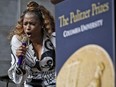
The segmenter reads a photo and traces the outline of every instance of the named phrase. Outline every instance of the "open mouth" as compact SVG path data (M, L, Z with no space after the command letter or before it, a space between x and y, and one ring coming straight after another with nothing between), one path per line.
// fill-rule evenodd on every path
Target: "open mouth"
M31 36L31 32L28 32L26 33L29 38Z

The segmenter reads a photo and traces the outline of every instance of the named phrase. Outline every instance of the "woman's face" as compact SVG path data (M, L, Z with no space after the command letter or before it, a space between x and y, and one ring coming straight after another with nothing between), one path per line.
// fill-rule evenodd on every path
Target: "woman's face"
M29 37L31 39L38 37L40 37L38 36L42 34L41 31L41 25L39 24L41 24L37 16L38 15L36 15L33 13L26 13L24 17L23 23L23 27L24 31L28 38Z

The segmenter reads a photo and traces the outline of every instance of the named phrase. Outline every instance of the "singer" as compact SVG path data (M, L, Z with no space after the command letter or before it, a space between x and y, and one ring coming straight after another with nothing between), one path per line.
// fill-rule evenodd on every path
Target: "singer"
M22 14L19 19L16 26L10 34L11 38L11 58L12 58L11 62L11 66L8 71L9 78L20 87L56 87L56 82L55 77L56 79L55 68L55 50L56 46L55 41L55 25L53 16L50 13L45 7L33 1L32 1L27 4L27 8L26 9Z

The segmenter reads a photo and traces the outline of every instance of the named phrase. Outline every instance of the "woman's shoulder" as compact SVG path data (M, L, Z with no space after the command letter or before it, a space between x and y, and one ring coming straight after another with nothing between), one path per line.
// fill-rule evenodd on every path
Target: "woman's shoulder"
M56 37L56 33L54 31L52 34L53 37Z
M53 32L51 37L51 41L53 44L55 48L56 46L56 34L57 33Z
M11 40L11 44L21 44L21 41L18 35L13 35L12 39Z
M54 31L51 35L50 39L53 40L57 39L56 38L56 33Z

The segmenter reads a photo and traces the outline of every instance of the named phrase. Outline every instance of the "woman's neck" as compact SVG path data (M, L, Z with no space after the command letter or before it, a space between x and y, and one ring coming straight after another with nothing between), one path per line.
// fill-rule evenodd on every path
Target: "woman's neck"
M37 57L40 61L41 59L41 54L43 43L43 38L34 38L32 41L33 46Z
M43 36L42 35L37 37L36 37L32 39L31 38L31 42L34 44L32 45L42 45L43 41Z
M38 39L40 38L36 38L32 40L31 40L33 44L38 45L42 45L43 41L43 39L42 38Z

